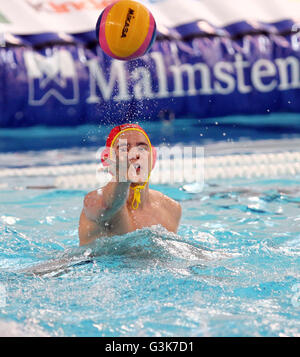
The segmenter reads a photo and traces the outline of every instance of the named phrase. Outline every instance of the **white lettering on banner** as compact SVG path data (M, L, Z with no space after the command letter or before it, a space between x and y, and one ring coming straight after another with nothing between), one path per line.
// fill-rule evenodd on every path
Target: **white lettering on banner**
M134 69L135 70L131 73L132 79L137 82L134 85L134 97L139 100L146 98L153 98L154 94L152 92L151 78L151 74L149 70L143 67L138 67Z
M113 101L125 101L130 100L131 96L129 95L124 64L123 62L117 60L113 60L111 66L109 76L109 81L106 80L101 67L98 62L98 58L94 58L86 62L90 73L89 77L90 85L90 94L87 99L87 103L100 103L101 99L97 96L96 91L96 86L100 89L102 96L104 100L110 100L113 92L114 87L117 85L119 89L118 93L119 94L113 97Z
M300 88L300 63L298 59L294 57L290 56L289 57L276 59L275 62L278 68L279 74L280 79L281 77L280 83L278 88L281 90L286 90L294 88ZM291 70L291 80L289 83L288 70L288 66L290 66Z
M235 62L234 62L237 73L237 88L240 93L247 93L251 92L251 86L245 84L244 68L245 69L249 67L250 67L250 63L246 61L243 61L243 58L241 54L237 54L235 57Z
M232 73L234 72L232 63L220 61L215 65L214 70L214 74L218 81L215 81L215 89L218 94L228 94L233 92L235 87L235 82L234 78L230 75L229 76L228 72ZM220 83L219 80L220 81L222 82L226 84L224 88Z
M150 55L153 60L154 60L156 68L156 71L158 79L158 93L156 93L156 98L165 98L169 96L169 94L167 84L167 78L165 65L164 63L162 54L159 52L152 52Z
M258 91L263 92L269 92L273 90L276 86L277 85L277 81L275 79L271 80L269 84L267 84L263 83L262 78L272 77L276 75L276 68L274 64L270 61L265 59L259 59L259 60L255 62L252 68L251 73L251 77L253 85Z
M277 58L273 62L267 59L259 59L251 65L249 62L244 60L241 54L236 54L233 62L225 61L219 61L212 68L204 63L187 64L189 63L166 66L164 63L162 54L158 52L152 52L151 57L154 61L158 83L158 91L154 92L152 86L152 80L150 70L144 67L137 67L129 74L133 88L133 93L129 92L128 83L126 79L126 68L123 62L119 61L113 61L109 72L110 74L108 82L105 79L101 67L96 59L90 60L88 64L90 71L90 95L87 101L89 103L99 103L101 100L96 92L96 87L99 87L103 100L128 100L133 97L138 100L146 99L218 94L227 95L236 91L242 94L247 94L254 90L264 93L269 92L277 88L279 90L287 90L296 88L300 88L300 63L297 57L291 56L284 58ZM118 94L111 98L114 85L118 87ZM168 86L167 75L169 75L169 79L173 84L173 91ZM246 70L250 75L249 83L246 83Z
M41 106L52 96L65 105L71 105L79 103L79 87L77 75L74 62L71 53L65 50L58 50L51 56L44 56L38 53L31 51L26 51L24 54L24 58L25 66L27 71L29 88L29 105L36 106ZM53 88L54 82L59 88Z
M163 54L159 52L152 52L149 56L154 65L151 70L144 66L135 67L131 72L127 66L125 61L113 60L106 74L97 57L86 61L89 77L89 91L86 100L87 104L95 104L104 101L128 101L134 98L138 100L215 94L228 95L236 91L242 94L247 94L254 90L264 93L277 89L281 91L300 88L300 62L298 58L293 56L271 60L267 59L259 59L251 63L243 59L242 54L236 54L232 61L220 61L211 66L201 62L192 64L186 63L179 63L167 66L163 58ZM79 85L74 60L68 51L62 49L46 56L27 50L24 55L24 61L28 76L29 94L29 104L34 106L43 105L50 97L54 97L65 106L79 103ZM154 79L158 85L155 90L152 83Z
M202 86L200 92L202 94L212 94L212 90L210 86L210 72L209 68L206 64L202 63L190 64L186 63L179 66L173 65L172 64L169 68L173 74L175 89L172 95L177 97L186 95L193 96L198 94L195 85L195 74L198 70L201 74ZM186 93L183 88L183 74L186 73L188 77L188 89Z

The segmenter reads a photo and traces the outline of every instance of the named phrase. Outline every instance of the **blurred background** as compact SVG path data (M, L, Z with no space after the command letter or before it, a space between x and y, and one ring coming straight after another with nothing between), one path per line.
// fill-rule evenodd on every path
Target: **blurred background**
M150 9L157 22L157 38L150 52L139 59L126 62L112 59L104 54L97 42L95 32L96 21L102 9L114 1L106 0L0 0L0 151L5 152L103 145L108 126L123 122L138 121L153 133L154 143L189 141L204 144L213 141L233 142L245 139L256 140L298 137L300 130L299 114L300 110L300 1L296 0L222 0L146 0L140 1Z
M300 320L297 298L299 289L300 153L300 0L139 0L152 11L157 24L157 37L149 53L136 60L126 61L113 60L102 51L96 39L95 28L98 17L111 0L0 0L0 289L3 297L0 309L0 336L299 336ZM183 212L178 234L174 235L157 226L99 240L99 244L85 250L78 246L78 222L86 193L100 187L97 177L100 161L96 154L113 125L127 122L139 122L159 151L161 145L200 146L204 151L204 185L189 181L174 184L165 179L165 165L154 182L156 166L151 175L151 186L181 203ZM174 173L182 173L182 168L174 157ZM191 168L187 178L198 178Z

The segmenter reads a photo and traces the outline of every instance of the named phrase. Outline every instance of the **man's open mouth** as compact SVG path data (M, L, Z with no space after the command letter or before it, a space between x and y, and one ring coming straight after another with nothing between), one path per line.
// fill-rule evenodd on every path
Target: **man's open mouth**
M141 169L141 168L140 164L136 163L137 164L133 164L133 165L136 170L137 174L139 174Z

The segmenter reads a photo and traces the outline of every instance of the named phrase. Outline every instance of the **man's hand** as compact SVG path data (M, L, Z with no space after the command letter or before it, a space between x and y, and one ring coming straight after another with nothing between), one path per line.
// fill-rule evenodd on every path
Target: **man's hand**
M117 159L113 159L107 158L105 161L109 164L108 169L109 173L113 176L114 180L114 182L127 182L128 180L127 176L128 166L127 157L125 160L124 158L116 160Z
M119 155L119 157L114 159L108 158L107 157L106 161L109 165L108 170L114 178L115 182L129 182L131 183L144 182L148 179L147 154L144 154L145 157L141 157L141 154L139 154L140 158L130 163L130 155L136 155L130 152L136 150L132 148L127 157L127 153L123 155Z

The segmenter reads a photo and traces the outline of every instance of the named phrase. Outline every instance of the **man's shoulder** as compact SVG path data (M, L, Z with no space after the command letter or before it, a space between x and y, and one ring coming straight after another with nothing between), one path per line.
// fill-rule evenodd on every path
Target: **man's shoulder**
M94 221L98 221L99 216L99 212L100 210L104 210L106 207L103 197L102 191L101 189L97 189L86 194L84 198L83 212L84 212L86 217L90 220Z
M181 215L181 207L180 203L166 195L159 191L153 190L151 189L150 191L152 196L160 205L162 207L168 210L173 214L176 214Z
M90 207L88 206L93 206L97 204L102 201L102 191L103 190L99 189L87 193L84 198L84 202L85 206Z

